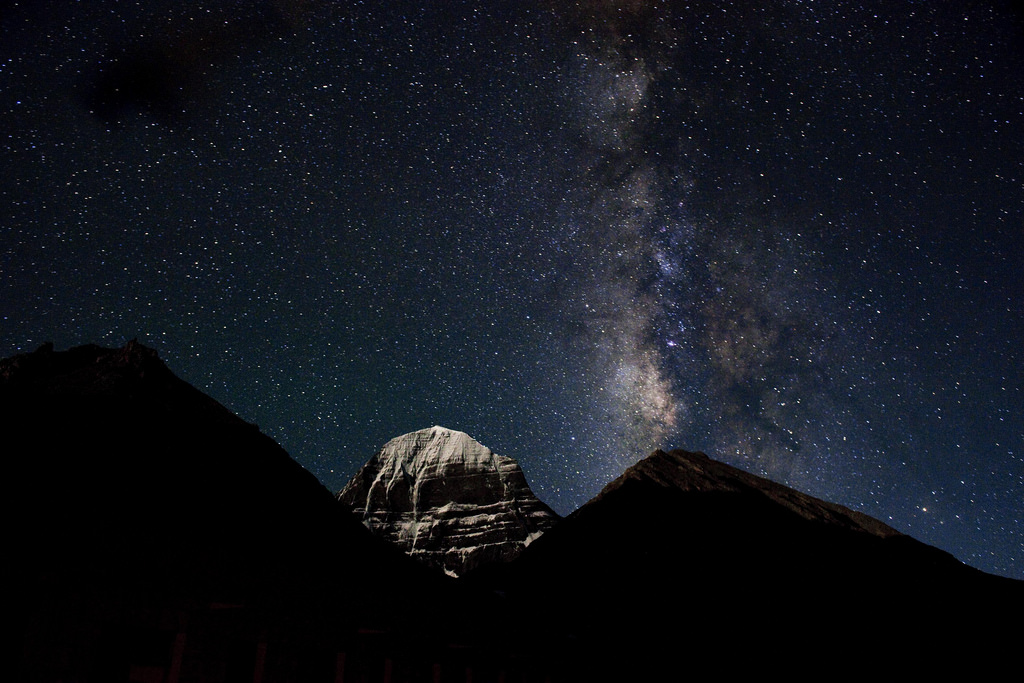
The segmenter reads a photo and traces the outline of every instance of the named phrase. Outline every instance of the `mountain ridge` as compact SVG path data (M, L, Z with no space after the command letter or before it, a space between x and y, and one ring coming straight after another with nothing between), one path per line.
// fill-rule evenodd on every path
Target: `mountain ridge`
M625 470L622 475L606 485L592 500L598 500L620 487L628 480L646 478L663 486L676 488L682 491L738 491L745 488L759 491L768 498L805 518L836 524L884 538L905 535L870 515L802 492L796 489L710 458L707 454L676 449L666 451L659 449Z
M706 660L729 662L732 669L756 675L767 662L799 643L802 660L797 669L810 673L844 660L852 671L869 672L896 663L908 672L967 666L980 651L1006 660L1023 634L1013 621L1024 607L1024 582L987 574L860 513L816 499L696 453L658 450L632 467L534 543L509 565L488 567L465 578L507 596L507 604L544 623L558 623L587 666L583 679L630 680L642 674L656 680L678 676L680 643ZM938 652L947 654L941 665L935 658ZM668 617L671 627L658 628Z
M381 673L395 682L503 671L508 682L670 679L699 662L754 674L798 644L797 670L815 673L839 660L871 670L896 663L910 673L987 661L1013 661L1022 635L1016 620L1024 606L1024 582L988 575L863 515L688 451L656 451L630 468L587 503L525 546L515 559L478 566L454 581L428 570L368 531L330 492L259 429L174 375L153 350L132 341L120 350L89 345L56 353L50 345L0 362L0 415L15 521L8 540L14 560L12 621L21 627L22 680L173 680L245 680L286 681L379 680ZM454 475L470 460L499 465L501 456L466 440L471 452L447 449ZM410 492L424 472L396 466L377 496ZM461 442L466 435L437 427L425 431ZM436 503L443 484L435 476L425 501ZM482 480L505 490L496 474Z

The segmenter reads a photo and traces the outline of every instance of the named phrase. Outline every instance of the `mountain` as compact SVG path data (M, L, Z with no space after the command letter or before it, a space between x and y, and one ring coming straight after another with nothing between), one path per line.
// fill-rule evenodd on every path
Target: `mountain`
M373 676L389 667L395 678L425 676L442 663L461 671L467 659L488 648L469 629L488 604L373 537L319 481L258 429L174 375L153 350L132 341L118 350L89 345L58 352L50 346L0 362L0 425L8 522L5 538L7 618L15 627L14 649L23 660L14 680L149 681L331 681Z
M220 599L257 591L283 573L305 573L329 555L320 547L326 538L340 538L363 549L377 545L353 523L316 478L290 458L273 440L173 374L153 350L131 341L119 350L87 345L59 353L46 345L35 352L0 361L0 402L8 479L27 524L18 540L33 551L25 558L43 568L68 563L109 565L114 556L130 577L187 576L194 586Z
M349 505L374 534L398 546L411 556L452 576L458 576L479 566L512 560L527 546L556 523L559 517L533 494L520 467L513 459L496 454L464 433L436 426L403 435L391 440L363 466L338 495L339 500Z
M1019 619L1024 602L1024 583L980 573L941 551L918 542L865 515L812 497L715 461L700 453L657 451L628 470L506 566L485 568L465 578L503 594L510 609L539 623L557 623L571 646L565 653L585 679L677 678L693 657L720 671L759 675L782 659L788 674L817 675L840 664L846 672L900 668L912 673L977 663L978 656L1009 662L1022 634Z
M844 529L883 538L903 536L898 531L867 515L808 495L788 487L714 460L704 454L678 450L667 452L659 450L625 471L619 478L607 485L589 504L596 506L603 500L615 497L616 492L628 486L656 487L680 492L696 494L717 492L743 496L763 496L773 503L794 513L800 518L837 529Z
M0 362L0 437L7 507L5 615L14 626L12 680L119 682L347 681L502 680L506 683L647 680L778 674L801 678L895 677L966 674L982 679L994 668L1018 665L1024 583L983 574L860 513L800 493L693 453L659 451L633 466L583 507L535 537L549 511L531 496L519 468L458 432L436 428L403 436L384 447L376 470L364 468L361 486L386 521L417 519L418 527L395 525L438 552L461 543L456 557L480 552L478 564L456 581L424 566L365 528L348 508L258 429L174 375L152 350L133 342L117 350L88 345L60 352L48 346ZM485 550L525 531L510 562L490 562Z

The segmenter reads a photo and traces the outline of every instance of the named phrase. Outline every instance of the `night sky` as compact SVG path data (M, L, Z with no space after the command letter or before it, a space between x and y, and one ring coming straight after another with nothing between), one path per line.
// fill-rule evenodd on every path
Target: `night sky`
M0 2L0 356L30 351L48 340L61 349L85 343L120 346L133 337L157 350L172 370L271 436L335 491L389 438L436 424L458 429L520 462L537 495L565 515L628 467L657 447L694 450L877 517L984 570L1024 579L1024 21L1009 2L772 2L759 11L746 2L534 1L53 2Z

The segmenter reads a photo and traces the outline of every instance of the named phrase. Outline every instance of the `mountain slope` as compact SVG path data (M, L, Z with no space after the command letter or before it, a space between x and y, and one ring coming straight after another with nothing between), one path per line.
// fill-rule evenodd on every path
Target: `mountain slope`
M513 564L466 577L508 595L508 604L545 622L558 623L569 632L577 661L595 663L585 674L614 680L637 675L670 676L677 672L679 652L722 661L728 668L754 673L779 653L800 652L798 669L813 671L839 660L870 668L885 659L909 668L935 662L939 652L950 655L941 661L950 665L970 651L998 652L1020 634L1017 618L1024 603L1024 585L983 574L864 515L812 497L711 460L704 454L658 451L631 468L530 547Z
M184 573L212 592L254 589L297 563L323 557L322 544L325 533L365 547L372 544L356 525L352 525L317 479L292 460L277 444L209 397L174 376L152 350L133 342L119 350L86 346L59 353L45 347L36 352L0 362L0 390L9 480L18 482L14 495L30 523L20 540L35 551L30 556L42 566L58 566L65 561L108 563L110 552L129 563L144 563L155 573Z
M465 643L467 599L430 572L371 535L333 495L268 437L171 373L152 350L133 342L120 349L85 346L57 353L50 346L0 362L0 424L9 510L7 605L21 639L22 680L253 680L258 670L265 680L335 680L339 653L348 652L347 667L382 668L386 652L407 642L444 653L446 640ZM432 614L430 630L423 628L423 614ZM432 661L415 662L429 672Z
M740 494L759 493L802 518L835 527L866 533L882 538L887 538L901 535L898 531L867 515L802 493L793 489L714 460L704 454L677 450L668 452L659 451L635 464L614 481L608 484L590 503L596 503L611 496L629 482L636 482L654 484L663 488L692 493L713 492Z
M510 458L499 456L464 433L436 426L392 439L361 469L338 495L339 500L348 504L374 534L393 543L415 558L455 576L489 563L510 561L531 542L555 524L559 517L532 493L518 464Z

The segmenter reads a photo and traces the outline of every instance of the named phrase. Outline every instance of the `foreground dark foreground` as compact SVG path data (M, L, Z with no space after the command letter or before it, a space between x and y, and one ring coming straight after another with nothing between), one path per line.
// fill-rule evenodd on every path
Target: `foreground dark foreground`
M341 503L269 438L172 374L150 349L132 342L120 350L88 346L57 353L50 347L0 362L0 408L10 509L7 598L14 635L15 680L100 682L459 681L681 680L695 676L778 673L805 678L987 671L1017 664L1024 600L1022 583L983 574L872 519L684 451L657 452L630 469L592 501L554 527L509 564L485 566L456 581L424 567L368 533Z

